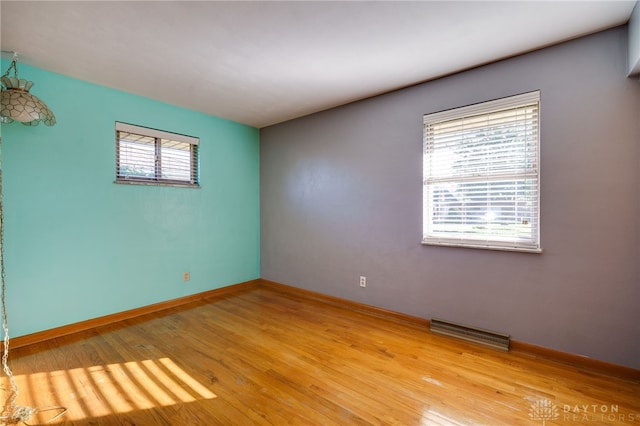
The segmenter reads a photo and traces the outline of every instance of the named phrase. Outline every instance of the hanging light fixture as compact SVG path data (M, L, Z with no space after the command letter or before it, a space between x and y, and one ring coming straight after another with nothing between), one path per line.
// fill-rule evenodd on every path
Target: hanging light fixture
M17 62L17 53L14 52L12 61L9 67L5 73L0 79L1 83L0 121L3 123L9 123L17 121L29 126L37 126L41 120L46 126L51 126L56 123L55 116L47 106L37 97L29 93L30 88L33 86L33 82L23 79L18 79ZM13 69L13 76L8 75Z

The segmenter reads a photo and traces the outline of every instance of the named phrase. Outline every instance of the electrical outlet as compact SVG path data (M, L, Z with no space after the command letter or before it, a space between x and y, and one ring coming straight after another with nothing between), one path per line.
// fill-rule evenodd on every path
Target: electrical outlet
M360 287L366 287L366 277L364 276L360 276L360 282L359 280Z
M186 283L187 282L190 280L190 273L188 272L184 272L183 275L183 279Z

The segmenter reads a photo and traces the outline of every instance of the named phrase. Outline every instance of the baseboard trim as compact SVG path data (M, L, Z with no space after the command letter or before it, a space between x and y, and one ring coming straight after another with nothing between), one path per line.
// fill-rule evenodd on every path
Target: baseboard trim
M305 298L316 300L355 311L371 315L405 323L416 326L429 328L430 320L397 312L374 306L360 303L341 298L320 293L295 287L264 279L260 279L259 284L264 287L272 290L295 295Z
M510 340L510 351L566 365L590 372L633 381L640 381L640 370L587 357L539 346L516 340ZM291 286L268 280L258 279L259 285L273 290L321 301L334 305L372 315L423 327L429 332L430 321L427 319L356 302L345 299Z
M11 339L11 347L16 348L33 344L112 324L202 300L224 297L261 287L302 298L311 299L370 315L422 328L429 332L430 320L365 304L264 279L256 279L248 281L133 309L17 337ZM634 381L640 381L640 370L587 357L531 344L526 342L511 340L510 351L559 363L591 372Z
M42 342L88 330L100 326L109 325L148 314L157 312L202 300L221 297L252 289L256 287L259 283L259 279L257 279L224 287L190 295L137 308L70 324L10 339L10 348L16 348Z
M584 356L561 351L516 340L512 340L510 347L511 351L542 359L548 360L596 373L619 378L640 382L640 370L625 366L604 361Z

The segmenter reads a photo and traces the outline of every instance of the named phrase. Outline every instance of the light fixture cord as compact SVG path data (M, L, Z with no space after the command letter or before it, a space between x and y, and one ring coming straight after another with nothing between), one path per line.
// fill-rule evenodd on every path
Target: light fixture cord
M8 77L10 72L13 68L15 78L18 78L17 64L17 60L18 54L15 52L13 52L13 56L12 61L10 65L2 77Z
M1 290L2 328L4 333L2 363L2 368L9 380L11 388L3 407L2 416L0 416L0 422L6 425L11 425L20 423L24 423L28 425L27 421L36 413L40 411L48 411L55 410L60 412L52 418L45 423L47 423L56 419L65 413L68 409L59 406L47 407L41 409L24 406L17 406L16 402L19 392L14 376L8 364L9 348L9 336L8 319L6 305L6 285L5 266L4 243L4 218L2 176L2 138L0 135L0 270Z
M17 407L15 402L18 396L19 391L12 372L8 364L9 344L9 337L8 322L6 306L6 283L5 266L4 243L4 216L3 199L1 155L2 155L1 142L1 135L0 137L0 268L1 290L2 320L2 326L4 334L4 345L2 359L2 368L9 380L11 388L3 408L3 415L1 418L5 424L16 424L20 421L28 420L32 414L32 410L27 407Z

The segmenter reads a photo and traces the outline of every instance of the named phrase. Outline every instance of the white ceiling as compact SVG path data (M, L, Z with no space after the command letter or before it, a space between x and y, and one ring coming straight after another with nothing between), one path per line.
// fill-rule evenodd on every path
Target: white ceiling
M262 127L470 68L626 23L636 1L540 1L486 2L431 1L415 2L382 1L372 2L355 1L283 2L144 1L134 2L92 1L82 2L42 1L0 1L2 50L18 51L19 61L62 74L255 126Z

